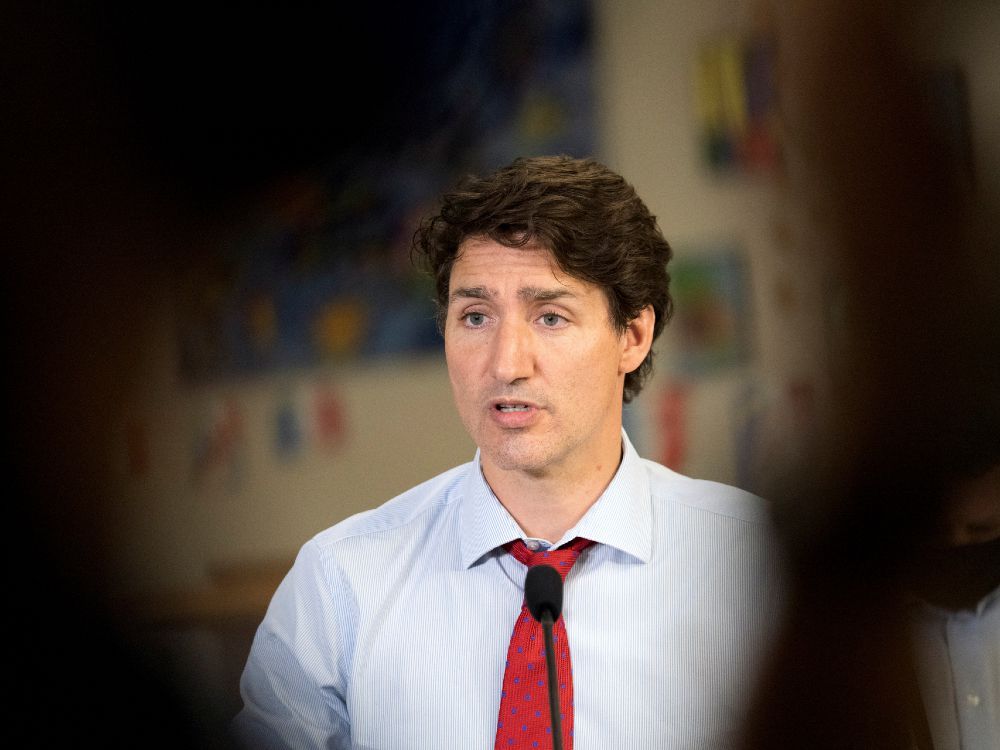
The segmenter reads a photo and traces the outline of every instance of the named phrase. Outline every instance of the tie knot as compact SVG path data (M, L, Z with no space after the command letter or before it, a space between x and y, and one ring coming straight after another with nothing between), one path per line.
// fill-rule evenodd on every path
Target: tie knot
M543 564L549 565L557 570L564 581L567 575L579 556L582 550L594 542L578 537L562 547L556 549L532 551L519 539L505 545L506 549L517 559L529 568Z

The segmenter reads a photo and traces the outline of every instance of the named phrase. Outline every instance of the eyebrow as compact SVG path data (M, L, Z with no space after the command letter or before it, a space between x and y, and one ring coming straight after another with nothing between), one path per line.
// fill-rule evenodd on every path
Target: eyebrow
M544 288L528 286L519 288L517 295L522 301L531 302L545 302L568 297L572 298L578 296L567 287ZM453 302L459 299L467 298L489 300L494 299L497 295L496 290L481 286L474 287L461 287L453 291L449 296L449 302Z

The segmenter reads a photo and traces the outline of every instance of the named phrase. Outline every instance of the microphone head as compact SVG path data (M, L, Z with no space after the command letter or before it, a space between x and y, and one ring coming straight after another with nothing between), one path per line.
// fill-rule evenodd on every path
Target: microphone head
M561 613L563 594L563 582L561 577L554 567L543 564L529 568L525 581L525 602L533 618L540 622L543 612L550 611L553 623L558 619Z

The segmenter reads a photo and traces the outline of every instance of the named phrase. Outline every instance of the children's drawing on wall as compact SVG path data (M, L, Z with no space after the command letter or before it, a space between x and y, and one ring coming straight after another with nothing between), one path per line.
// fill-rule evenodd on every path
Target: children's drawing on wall
M291 394L287 393L279 393L273 415L273 441L274 451L280 461L288 461L300 453L303 446L304 438L302 422L299 408Z
M718 35L701 43L695 67L695 79L702 151L706 163L714 172L773 172L781 165L781 140L776 91L776 50L773 40L765 36Z
M688 432L688 410L692 386L688 383L677 381L668 384L661 390L657 407L658 427L661 448L659 458L660 463L676 471L682 471L687 454Z
M334 453L343 448L348 436L348 427L346 409L342 399L335 388L328 384L318 384L313 387L311 396L312 418L312 430L313 442L319 450L328 453Z
M343 448L348 436L346 410L342 399L334 385L328 382L314 382L310 380L304 380L295 384L278 387L275 391L272 421L272 444L275 455L279 461L287 462L309 453L334 454Z
M724 249L710 252L679 254L670 265L672 295L674 302L674 316L664 335L674 348L669 359L669 366L675 374L695 378L705 376L744 364L749 356L750 322L746 275L742 256L735 250Z
M410 265L409 250L418 219L432 208L431 201L464 174L488 172L520 156L548 153L592 156L595 148L590 4L584 0L528 0L511 13L487 9L462 20L462 59L428 82L419 111L400 113L404 137L349 153L332 148L330 160L307 177L299 177L277 186L256 215L221 238L214 256L178 272L177 309L181 373L186 381L198 382L335 365L351 360L418 355L439 349L443 343L435 325L431 282ZM456 40L446 34L428 41L428 60L448 57Z
M247 461L247 430L243 407L235 397L213 397L195 407L191 453L191 481L197 487L219 486L230 492L239 492L244 484Z

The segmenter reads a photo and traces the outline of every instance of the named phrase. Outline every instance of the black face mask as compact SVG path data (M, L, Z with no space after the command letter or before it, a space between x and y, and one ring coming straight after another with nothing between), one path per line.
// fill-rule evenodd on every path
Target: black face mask
M922 599L937 606L953 610L973 609L981 599L1000 585L1000 538L983 543L928 549L922 552L916 563L911 588L913 593Z

